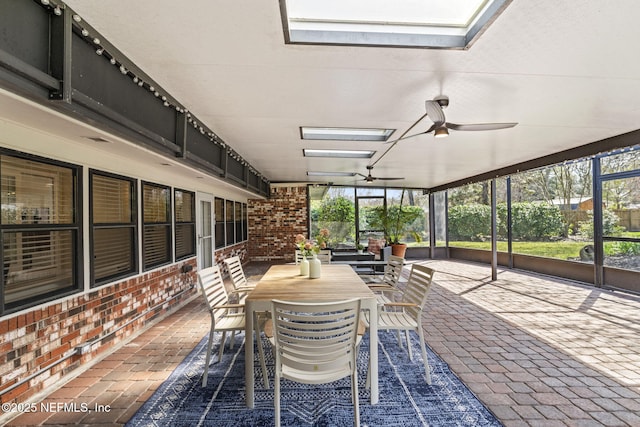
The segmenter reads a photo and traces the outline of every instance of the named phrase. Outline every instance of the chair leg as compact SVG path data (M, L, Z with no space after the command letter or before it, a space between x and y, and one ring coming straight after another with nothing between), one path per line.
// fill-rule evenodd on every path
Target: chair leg
M220 344L218 360L220 362L222 359L225 341L226 341L226 332L222 332L221 342Z
M258 348L258 352L261 366L265 388L269 389L269 381L266 366L264 354L264 350L262 344L262 338L257 316L254 312L254 327L256 338L256 344Z
M231 333L231 337L229 346L230 350L232 350L235 342L235 331L232 331Z
M413 361L412 356L412 354L410 342L410 336L408 328L405 332L407 346L407 350L409 354L409 357L410 361Z
M207 384L208 373L211 356L212 350L213 336L214 332L213 327L213 323L212 326L210 330L209 337L207 345L207 351L206 355L205 368L203 376L202 387L205 387Z
M280 379L277 373L274 379L274 403L275 415L274 413L275 421L275 425L276 427L280 427Z
M426 381L428 385L431 385L431 379L430 368L428 362L425 343L424 339L424 335L423 331L421 327L418 327L418 332L417 330L420 340L421 350L424 363L426 377Z
M354 406L354 426L359 427L360 425L359 402L358 380L357 379L357 367L352 375L352 398Z

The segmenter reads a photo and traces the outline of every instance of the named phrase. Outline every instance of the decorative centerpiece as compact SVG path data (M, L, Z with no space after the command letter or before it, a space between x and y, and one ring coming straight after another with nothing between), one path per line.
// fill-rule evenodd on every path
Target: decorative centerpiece
M322 249L326 249L326 243L330 232L326 229L321 229L315 240L308 240L301 234L295 235L295 243L297 247L302 255L302 259L300 262L300 275L307 276L312 279L321 277L321 263L316 254Z

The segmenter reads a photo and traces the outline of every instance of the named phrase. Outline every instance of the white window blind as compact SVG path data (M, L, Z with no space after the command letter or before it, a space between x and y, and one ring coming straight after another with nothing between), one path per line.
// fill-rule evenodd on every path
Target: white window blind
M112 279L125 276L136 271L135 254L135 212L133 202L134 181L123 177L109 176L93 172L91 176L92 212L92 223L93 227L92 244L92 253L93 285L100 284Z
M195 255L195 193L179 190L175 190L175 247L175 253L176 259L180 259Z
M143 210L144 226L143 247L144 267L147 269L160 265L165 264L171 261L170 242L171 219L170 212L170 188L147 183L146 182L143 186Z

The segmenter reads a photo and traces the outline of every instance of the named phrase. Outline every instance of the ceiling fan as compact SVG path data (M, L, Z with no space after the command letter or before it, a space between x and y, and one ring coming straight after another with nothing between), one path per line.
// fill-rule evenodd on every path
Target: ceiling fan
M445 137L449 135L449 130L460 131L482 131L504 129L516 126L518 122L504 123L489 123L467 124L459 124L447 122L443 111L449 104L449 98L444 95L440 95L431 100L425 101L426 115L433 121L433 125L425 131L413 135L403 136L397 139L386 143L393 143L420 135L434 133L435 138Z
M378 180L402 180L406 178L402 177L378 177L372 176L371 172L374 166L372 165L367 165L366 167L368 171L368 175L364 175L359 173L355 173L361 176L365 179L361 180L369 183Z

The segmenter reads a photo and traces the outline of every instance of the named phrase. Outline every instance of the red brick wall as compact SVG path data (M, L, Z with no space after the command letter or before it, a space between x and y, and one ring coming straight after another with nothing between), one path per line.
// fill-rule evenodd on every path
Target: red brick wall
M5 402L21 402L59 381L74 370L142 328L150 321L166 313L169 309L196 293L196 258L189 260L83 294L36 308L24 313L0 321L0 401ZM7 391L14 384L59 360L78 346L87 343L92 343L84 355L74 355L11 390ZM190 263L193 267L192 272L182 273L181 266Z
M295 234L302 234L308 237L308 217L307 186L297 187L271 187L271 197L267 200L248 200L248 237L249 243L248 254L250 261L265 261L278 260L293 261L295 248L294 241Z

